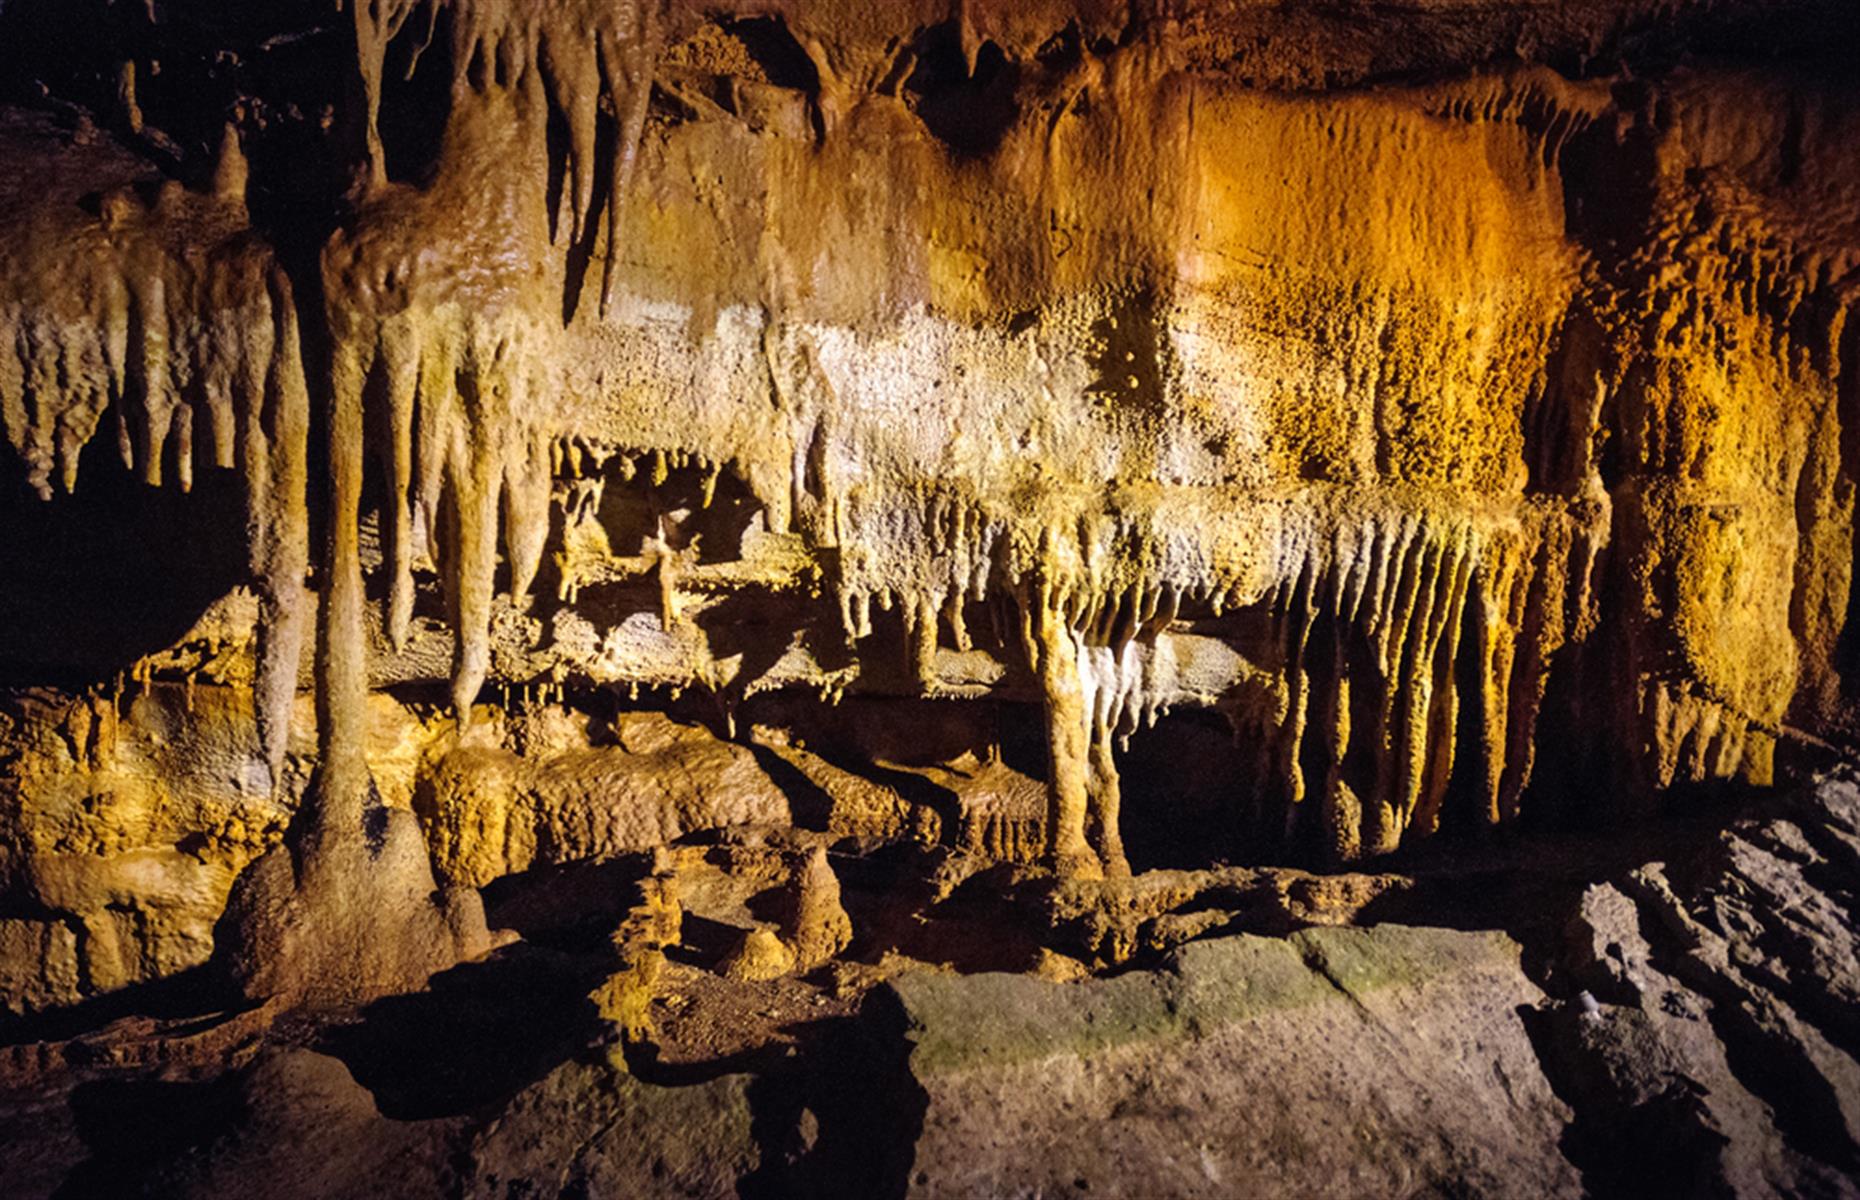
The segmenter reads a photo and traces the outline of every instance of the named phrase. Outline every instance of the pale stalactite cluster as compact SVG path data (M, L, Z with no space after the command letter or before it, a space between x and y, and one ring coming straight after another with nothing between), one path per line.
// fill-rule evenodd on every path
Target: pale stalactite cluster
M391 581L385 621L391 644L404 645L413 616L415 559L432 558L443 564L454 636L453 697L464 721L490 667L489 629L502 530L511 596L525 596L544 554L555 474L560 465L561 311L569 253L588 236L597 211L607 217L601 308L606 307L656 47L655 11L646 4L512 5L470 2L358 3L352 4L361 70L368 97L369 192L349 232L338 237L325 252L324 279L334 351L333 402L340 413L379 407L383 428L338 454L341 470L359 486L366 439L378 446L390 497L382 521ZM425 40L411 53L411 73L443 16L450 26L453 105L434 183L423 191L389 183L376 123L387 47L410 21L425 20ZM547 123L553 110L568 126L567 178L558 212L549 210ZM605 193L596 197L598 111L605 102L618 124ZM336 523L352 530L361 514L341 497ZM472 232L457 238L461 214ZM359 562L339 568L358 579Z
M1168 488L1114 492L1111 514L1098 509L1099 497L1043 495L1020 510L978 504L934 488L902 499L855 498L846 503L838 600L844 634L854 646L872 636L874 613L898 612L912 679L929 695L963 695L970 687L939 675L940 651L962 656L974 645L965 614L980 605L1033 670L1047 715L1054 834L1081 863L1088 825L1109 863L1118 863L1116 745L1180 704L1223 707L1260 757L1254 802L1279 809L1290 827L1311 807L1332 851L1343 857L1391 850L1410 827L1432 833L1459 755L1476 771L1479 810L1490 823L1514 819L1532 775L1537 715L1555 654L1591 634L1598 616L1597 557L1609 539L1607 497L1569 503L1542 498L1470 514L1427 494L1311 503L1311 497L1210 496ZM1271 680L1263 699L1199 668L1194 633L1244 610L1256 613L1268 632L1253 653ZM1472 706L1476 744L1459 748L1461 705ZM1375 764L1345 772L1346 755Z
M920 544L898 522L888 526L882 584L841 597L849 639L870 635L873 608L901 612L914 675L937 694L936 652L945 628L956 653L969 649L963 609L999 591L1012 597L1020 651L1033 667L1047 716L1053 834L1071 861L1084 864L1087 828L1107 866L1121 863L1115 745L1181 703L1227 707L1240 738L1258 748L1255 803L1282 812L1286 825L1318 821L1331 851L1344 858L1394 849L1409 828L1433 832L1459 755L1471 766L1486 821L1514 820L1532 774L1537 716L1555 653L1595 628L1597 555L1609 537L1606 501L1583 505L1525 504L1487 520L1435 507L1349 506L1314 513L1298 504L1265 506L1240 500L1225 510L1211 505L1165 534L1132 517L1040 527L999 516L929 520L910 529L941 531ZM1267 632L1260 659L1271 679L1261 698L1200 677L1184 622L1206 624L1240 608L1258 612ZM951 591L903 589L909 562L932 564L936 581L955 576ZM1250 532L1269 546L1270 560L1232 552ZM1461 705L1471 706L1476 742L1459 747ZM952 506L937 499L924 507L932 515Z
M256 674L258 733L273 775L281 768L307 616L307 442L310 406L291 285L266 244L251 233L245 208L246 164L235 130L227 127L210 193L192 193L169 181L147 194L125 185L100 194L96 216L54 210L0 246L0 275L9 285L0 296L0 414L7 439L26 464L29 481L42 497L77 487L81 452L112 416L115 440L125 466L153 487L169 476L183 491L192 487L197 462L242 473L248 502L249 560L261 603L262 644ZM207 446L195 447L196 429L206 432Z

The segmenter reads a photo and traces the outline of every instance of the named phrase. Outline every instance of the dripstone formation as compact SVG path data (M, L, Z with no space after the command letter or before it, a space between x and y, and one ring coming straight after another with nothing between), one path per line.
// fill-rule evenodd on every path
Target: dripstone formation
M205 1112L247 1113L47 1167L47 1184L214 1196L272 1154L297 1102L332 1114L344 1146L393 1119L412 1194L665 1187L681 1194L940 1194L1171 1182L1172 1194L1453 1188L1633 1190L1631 1129L1687 1149L1659 1169L1709 1191L1850 1194L1860 1161L1853 823L1860 399L1860 15L1834 0L1605 0L1310 7L1158 0L309 0L0 2L0 1005L0 1096L106 1085L81 1070L185 1070ZM1490 1055L1527 1147L1508 1146L1467 1079L1368 1075L1370 1145L1340 1149L1344 1098L1283 1083L1300 1136L1224 1118L1173 1117L1114 1153L1016 1160L973 1123L1005 1104L1040 1142L1062 1095L1119 1129L1107 1062L1129 1058L1161 1094L1236 1087L1268 1044L1324 1055ZM342 1195L373 1168L352 1152L324 1156L304 1195ZM505 1029L519 996L564 1007L546 1034ZM1356 1027L1388 1005L1418 1030L1417 1051ZM1150 1162L1169 1139L1203 1145L1199 1164ZM1422 1096L1439 1096L1445 1153L1427 1141Z

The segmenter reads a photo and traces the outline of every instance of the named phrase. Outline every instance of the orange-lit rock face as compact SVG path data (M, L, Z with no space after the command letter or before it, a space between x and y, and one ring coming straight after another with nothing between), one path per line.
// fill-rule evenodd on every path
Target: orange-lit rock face
M1608 788L1598 814L1684 782L1771 782L1782 748L1841 738L1847 682L1857 354L1846 316L1860 265L1860 98L1846 79L1726 65L1668 65L1650 78L1565 60L1609 52L1609 21L1576 7L1501 36L1446 4L1416 16L1409 59L1366 32L1238 5L1181 18L1079 5L794 4L723 19L626 2L357 1L324 36L354 85L325 127L348 192L327 230L249 219L266 129L236 122L209 187L125 188L144 168L97 132L76 147L45 118L7 118L8 155L43 162L52 187L9 181L0 251L0 393L7 437L40 492L73 486L81 446L122 422L125 455L154 484L197 463L243 470L258 611L213 626L215 656L182 645L149 657L147 671L257 688L251 756L289 800L320 762L319 818L348 829L382 773L368 689L448 679L459 725L491 699L482 732L418 720L409 787L434 789L428 835L443 857L514 803L473 781L473 739L523 750L504 711L648 689L709 693L723 729L775 690L1038 704L1044 727L1044 853L1068 873L1122 872L1120 739L1169 711L1217 710L1236 734L1229 817L1206 836L1358 857L1428 833L1566 808L1577 782ZM94 769L75 764L20 774L22 831L51 803L33 781ZM321 720L286 751L296 688L314 683ZM312 640L303 580L310 557L323 617ZM270 786L226 785L230 803L270 804ZM518 805L536 828L553 828L537 787ZM467 871L522 858L500 844ZM307 553L312 509L327 544Z

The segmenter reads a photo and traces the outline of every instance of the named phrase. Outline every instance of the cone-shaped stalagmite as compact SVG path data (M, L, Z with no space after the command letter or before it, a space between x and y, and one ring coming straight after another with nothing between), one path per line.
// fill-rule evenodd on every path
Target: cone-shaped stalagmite
M793 952L797 970L807 971L828 962L850 944L853 932L850 919L841 903L840 884L830 865L825 848L817 846L807 852L787 885L781 937Z

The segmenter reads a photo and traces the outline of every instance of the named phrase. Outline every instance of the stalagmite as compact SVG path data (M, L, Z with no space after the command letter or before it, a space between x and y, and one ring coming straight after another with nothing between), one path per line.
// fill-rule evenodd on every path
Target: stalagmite
M1043 583L1023 618L1027 626L1030 655L1040 685L1045 717L1048 767L1048 855L1056 870L1065 877L1094 878L1103 873L1103 865L1086 841L1086 828L1089 800L1089 749L1083 697L1079 678L1078 649L1070 627L1049 584Z
M1112 731L1105 722L1094 722L1091 734L1088 763L1089 781L1088 833L1097 850L1106 875L1111 877L1128 876L1130 869L1123 847L1120 825L1121 796L1119 779L1112 752Z
M795 970L806 972L829 962L851 943L853 932L852 924L841 903L840 883L833 872L825 849L817 846L807 852L786 886L783 898L785 909L780 930L782 941L792 951Z
M290 846L278 846L241 875L228 902L219 945L221 960L245 993L256 998L283 997L299 1003L325 1004L418 987L433 973L491 948L480 899L470 888L438 892L421 832L410 811L381 808L365 753L368 681L359 526L365 443L363 395L368 363L338 343L328 416L329 514L321 563L324 575L317 654L318 769Z

